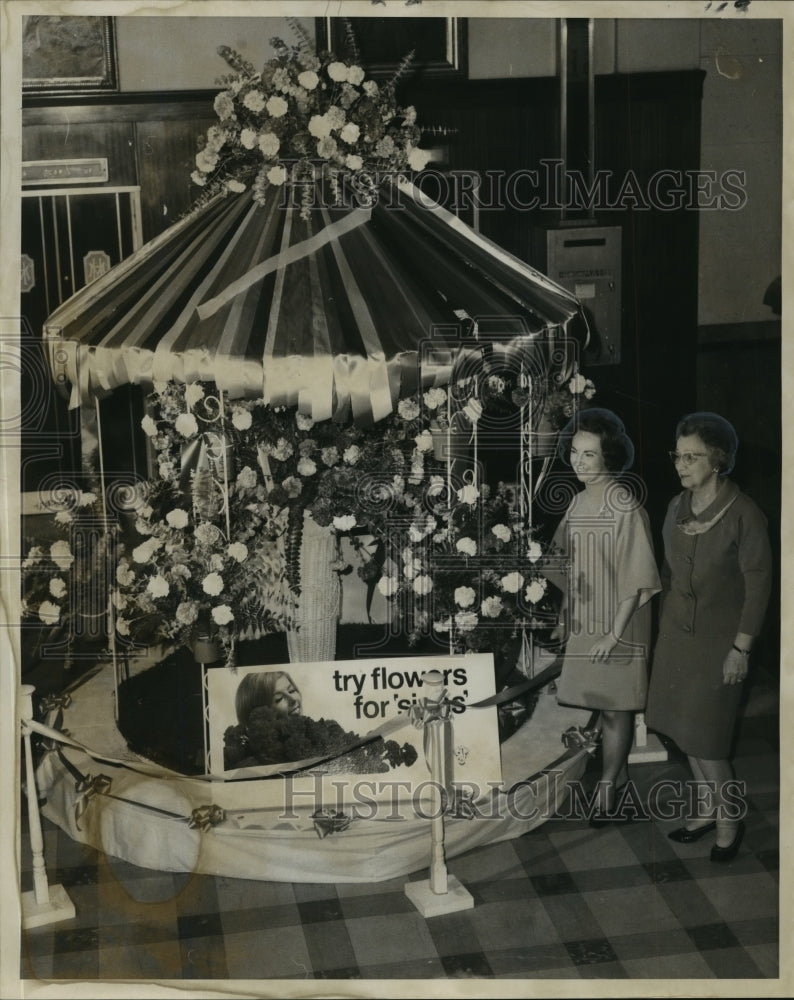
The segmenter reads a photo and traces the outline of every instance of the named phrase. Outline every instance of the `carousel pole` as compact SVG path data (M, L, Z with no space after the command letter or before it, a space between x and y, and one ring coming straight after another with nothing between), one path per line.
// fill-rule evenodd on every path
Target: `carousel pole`
M405 893L425 918L472 908L475 900L455 876L448 874L445 857L444 813L452 788L447 763L451 724L449 720L440 716L441 706L445 694L442 673L434 670L424 674L422 682L425 692L426 716L423 721L427 762L430 769L433 793L431 801L431 853L428 879L405 883Z
M33 719L32 696L36 688L31 685L22 685L20 689L20 713L24 750L29 831L33 864L34 889L21 893L22 927L28 929L74 918L76 914L75 907L61 884L49 886L44 859L44 845L38 803L38 796L32 755L30 723Z
M110 587L107 602L108 643L113 666L114 688L114 717L118 722L119 714L118 702L119 672L118 654L116 640L115 615ZM107 511L106 488L102 430L100 406L98 398L95 398L95 407L98 445L97 449L100 477L100 490L104 523L106 530L110 530ZM125 656L125 666L129 665Z

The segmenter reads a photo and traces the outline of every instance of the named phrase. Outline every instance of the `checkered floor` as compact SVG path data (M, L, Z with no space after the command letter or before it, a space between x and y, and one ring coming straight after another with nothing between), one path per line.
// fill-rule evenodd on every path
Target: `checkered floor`
M747 833L737 857L727 866L709 861L711 837L690 845L673 844L666 835L678 822L651 821L592 830L583 819L554 818L519 839L477 849L450 861L449 869L474 896L474 909L424 920L404 893L405 880L365 885L287 884L161 873L140 869L77 844L45 820L45 854L51 883L62 883L76 907L76 919L22 933L21 978L33 980L350 980L477 978L492 979L773 979L778 977L779 738L777 682L760 673L753 685L739 730L735 761L737 777L748 783ZM683 757L671 746L667 762L633 764L631 777L644 795L662 778L678 783L689 777ZM29 841L23 833L22 890L32 888ZM596 777L596 760L585 777Z

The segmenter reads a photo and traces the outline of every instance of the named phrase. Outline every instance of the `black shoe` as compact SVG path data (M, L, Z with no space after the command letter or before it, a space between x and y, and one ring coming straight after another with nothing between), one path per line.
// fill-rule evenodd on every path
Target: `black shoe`
M711 850L711 862L726 863L731 861L737 855L745 830L744 824L741 820L737 827L736 833L731 844L725 847L714 845Z
M716 829L716 821L712 821L700 827L691 830L683 827L677 829L668 834L668 838L678 843L692 843L698 840L706 834Z

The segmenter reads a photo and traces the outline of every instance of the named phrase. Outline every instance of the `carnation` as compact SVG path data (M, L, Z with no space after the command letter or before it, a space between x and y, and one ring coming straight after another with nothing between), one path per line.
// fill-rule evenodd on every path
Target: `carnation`
M501 578L501 585L504 591L510 593L517 593L520 589L524 582L524 578L519 572L513 572Z
M240 133L240 141L242 146L247 149L251 150L256 146L258 139L258 134L255 130L248 128L243 128Z
M146 589L153 597L158 598L164 597L170 592L170 586L166 578L159 574L150 578Z
M184 528L187 526L189 519L187 511L181 508L176 508L166 514L166 522L172 527L178 529Z
M416 419L419 415L419 405L412 399L401 399L398 404L398 413L403 419L410 420Z
M379 91L378 84L373 80L368 80L363 83L362 88L364 92L367 96L373 97L377 95Z
M303 457L297 462L297 470L300 475L307 477L313 475L317 472L317 465L311 458Z
M532 540L527 547L527 557L530 563L536 562L542 555L542 548L539 542Z
M308 125L308 132L317 139L321 139L330 136L331 125L328 119L325 115L315 115L310 118Z
M503 603L501 598L497 596L492 596L485 599L482 603L481 610L484 617L495 618L499 616L503 608Z
M350 170L355 171L361 170L363 166L363 161L362 157L356 154L348 154L345 159L345 164Z
M195 537L198 542L205 546L211 546L217 543L222 536L219 528L215 525L209 522L204 522L195 529Z
M60 511L55 514L54 520L56 524L67 524L73 522L73 516L70 512L66 511Z
M202 399L205 395L204 390L200 383L195 382L186 386L184 394L186 403L190 406L194 405Z
M252 424L252 416L249 410L239 407L235 407L232 413L232 424L236 429L241 431L249 429Z
M224 581L220 574L216 572L212 572L206 576L202 582L202 588L204 592L211 596L217 596L224 590Z
M212 609L211 616L213 620L217 625L221 626L229 624L234 621L234 616L230 607L226 604L216 606Z
M431 432L428 430L424 430L414 438L417 450L421 453L430 452L433 448L433 438Z
M274 95L269 98L265 106L271 117L278 118L283 116L288 110L288 103L284 98Z
M74 560L68 541L60 540L53 543L50 547L50 557L62 572L69 570Z
M264 96L260 91L252 90L245 95L242 104L249 110L256 112L261 111L265 106L265 101Z
M259 136L258 144L261 152L267 158L275 156L280 148L280 140L273 132L266 132Z
M332 467L338 463L339 459L339 454L338 449L334 446L329 446L322 449L321 454L321 458L324 464L329 467Z
M300 413L296 413L296 424L299 430L304 431L309 431L313 428L315 421L311 416Z
M201 151L196 155L195 160L196 165L201 172L208 173L212 171L218 163L218 154L206 149Z
M357 65L348 66L347 80L351 85L358 86L363 82L365 77L365 73L363 69Z
M151 416L147 415L142 418L141 423L140 424L145 434L149 437L154 437L157 433L157 427L156 423Z
M423 398L426 406L430 409L436 409L446 402L446 392L443 388L435 387L425 391Z
M317 152L320 157L324 159L331 159L338 153L338 146L335 140L331 137L325 137L317 141Z
M254 469L249 466L245 466L238 474L236 481L237 487L240 489L253 489L257 484L257 475Z
M457 490L458 501L470 505L474 505L479 497L480 496L480 492L478 488L472 484L468 484Z
M67 592L67 587L65 581L60 578L54 578L50 581L49 588L50 595L56 598L63 598Z
M229 179L226 183L226 188L230 191L234 193L240 193L246 190L246 185L242 182L236 179Z
M351 445L343 452L343 458L346 463L350 465L356 464L360 457L361 451L359 447L355 445Z
M268 182L275 186L280 186L284 184L287 178L287 173L286 168L280 165L276 165L269 169L266 175Z
M348 68L346 64L338 61L333 61L327 67L327 71L329 78L335 82L344 82L348 80Z
M296 478L291 476L286 478L281 485L290 499L296 499L302 491L303 487L301 481Z
M221 120L230 119L235 117L234 110L234 103L232 95L227 91L222 91L215 97L214 104L214 109L216 113Z
M420 595L426 595L432 590L433 586L432 578L426 574L422 574L417 576L416 576L413 582L413 588L416 593Z
M118 583L123 586L128 586L132 584L135 579L136 574L130 568L128 563L123 559L116 568L116 578Z
M116 630L119 635L124 636L129 636L130 633L129 624L125 619L119 617L116 622Z
M198 607L195 602L189 601L187 602L180 602L175 611L175 619L178 624L182 626L188 626L194 623L198 617Z
M333 518L333 525L336 530L341 531L348 531L355 527L356 523L356 517L353 515L345 515L343 516L337 516Z
M577 374L570 379L568 386L569 391L573 394L579 394L583 392L587 385L587 381L583 375Z
M175 424L175 428L182 436L187 437L195 435L198 431L198 425L194 416L189 413L182 413L177 418Z
M299 85L309 91L313 90L319 85L319 77L314 71L309 70L299 73L297 78Z
M60 620L60 610L59 606L49 601L43 601L39 606L38 612L40 620L47 625L54 625Z
M293 455L294 451L293 447L289 441L284 437L280 437L272 451L272 456L279 461L284 462Z
M346 143L351 144L356 143L360 135L360 129L358 125L352 122L348 122L340 131L339 136Z
M462 537L456 543L456 550L467 556L475 556L477 552L477 545L475 540L469 537Z
M471 631L477 627L479 621L476 613L469 611L462 611L455 614L455 625L461 633L466 633Z
M454 599L456 604L463 608L468 608L473 604L476 598L476 594L473 588L466 586L456 588L454 592Z
M547 586L545 579L534 579L525 590L524 596L527 603L535 603L541 600L544 596L546 592Z
M206 183L206 177L201 171L195 170L189 175L194 184L200 186L204 186Z
M507 525L501 524L497 524L492 527L491 531L498 539L504 542L508 542L511 537L511 530Z
M240 563L242 563L248 557L248 548L243 542L233 542L228 547L227 552L230 557Z
M426 167L431 158L431 152L427 150L416 147L411 150L408 157L408 164L411 170L420 171Z
M378 157L387 157L391 156L395 149L394 141L391 136L387 135L381 138L375 145L375 152Z
M399 583L395 578L388 576L382 576L378 582L377 587L380 593L385 597L392 597L399 589Z

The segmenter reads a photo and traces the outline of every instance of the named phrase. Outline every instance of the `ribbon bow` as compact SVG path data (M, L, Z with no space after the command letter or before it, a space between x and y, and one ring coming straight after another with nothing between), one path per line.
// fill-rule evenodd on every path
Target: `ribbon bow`
M77 796L74 807L75 811L75 822L78 830L80 830L79 820L85 812L92 798L99 794L107 794L112 784L112 780L108 775L100 774L95 777L89 775L77 780L75 788Z
M476 817L477 811L473 803L473 794L469 789L465 790L455 787L453 797L446 810L446 814L452 818L472 819Z
M201 832L206 832L225 820L225 812L220 806L214 804L198 807L193 810L188 823L189 829L197 829Z
M562 743L569 749L583 749L592 754L596 750L601 738L600 730L596 729L586 729L581 726L573 726L563 732L561 739Z
M347 829L353 819L342 812L321 808L312 813L312 817L314 828L317 833L319 838L323 839L329 835L336 832L341 832Z
M420 728L426 723L437 719L446 720L450 714L450 704L447 699L447 692L445 688L438 700L426 698L411 705L408 713L411 722L415 728Z

